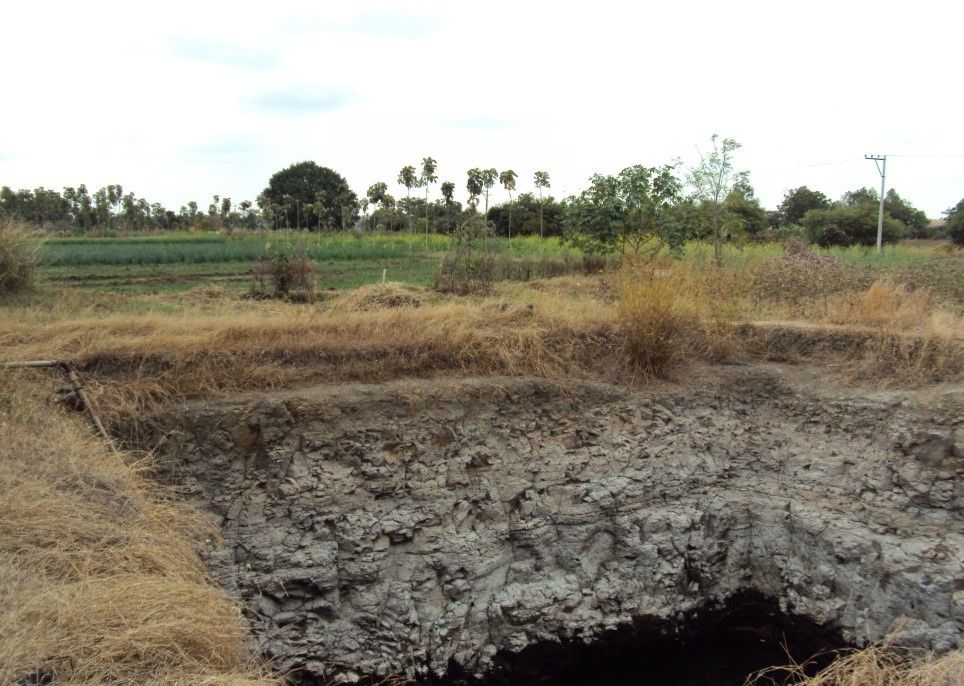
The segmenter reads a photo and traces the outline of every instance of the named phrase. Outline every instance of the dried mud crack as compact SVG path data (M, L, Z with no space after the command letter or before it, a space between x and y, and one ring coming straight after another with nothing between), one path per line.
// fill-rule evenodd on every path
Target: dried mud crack
M778 364L709 369L698 386L638 391L585 382L565 388L539 379L400 380L389 384L326 386L217 403L171 406L137 429L139 447L158 447L156 473L215 518L225 538L204 553L218 582L245 602L259 649L297 684L401 675L429 682L565 683L589 664L605 665L649 648L665 654L729 640L796 648L800 660L821 649L878 640L901 625L900 641L940 652L960 645L964 620L964 533L961 526L963 429L959 388L942 387L922 392L829 391L813 380ZM774 658L764 651L758 660L733 667L740 675ZM694 679L686 683L741 683Z

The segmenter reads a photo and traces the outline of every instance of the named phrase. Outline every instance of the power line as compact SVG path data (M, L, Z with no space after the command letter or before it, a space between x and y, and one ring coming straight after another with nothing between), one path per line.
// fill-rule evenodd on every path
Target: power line
M933 158L956 159L964 159L964 155L954 155L932 154L898 154L894 155L888 155L889 157L912 158Z
M787 171L800 169L836 165L862 160L864 158L856 157L840 160L836 160L785 167L778 168L762 169L754 170L757 172L764 172Z

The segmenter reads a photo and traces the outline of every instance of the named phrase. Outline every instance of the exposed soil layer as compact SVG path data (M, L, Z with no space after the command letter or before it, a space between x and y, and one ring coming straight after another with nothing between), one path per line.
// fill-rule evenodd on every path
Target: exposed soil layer
M301 684L395 674L419 678L499 679L512 672L524 683L567 683L552 666L594 676L609 662L640 670L647 646L683 665L708 656L712 645L720 658L753 653L727 648L745 626L772 639L795 617L810 622L797 647L829 648L879 639L902 625L901 642L941 651L959 646L964 628L964 554L960 388L915 392L824 391L816 380L777 365L707 369L697 385L635 391L587 382L564 389L539 379L410 380L381 385L327 386L219 403L171 407L138 429L140 447L158 447L157 474L215 517L225 538L205 553L216 578L245 601L260 649L280 670L299 670ZM727 598L764 598L734 616ZM681 644L655 641L663 630L687 639ZM729 673L743 675L750 661L741 658ZM701 680L699 669L688 684L734 683Z

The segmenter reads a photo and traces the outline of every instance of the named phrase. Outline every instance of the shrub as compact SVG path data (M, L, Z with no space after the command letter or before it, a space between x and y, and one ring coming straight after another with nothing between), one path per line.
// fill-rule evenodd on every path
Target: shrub
M477 214L467 218L456 230L454 248L442 256L435 279L434 286L438 291L463 295L473 293L484 293L489 291L495 278L496 262L488 240L492 227Z
M837 206L825 209L810 210L803 218L802 223L806 230L809 240L823 247L860 245L871 246L876 245L878 221L878 206L867 203L862 203L854 206ZM902 223L885 214L883 226L883 243L895 243L905 235L906 229Z
M945 213L946 219L946 225L945 229L947 236L955 245L964 246L964 198L954 207L950 209Z
M290 249L280 248L273 249L269 243L266 254L258 258L251 270L253 281L253 289L256 294L263 296L268 294L268 284L274 288L274 297L287 297L296 294L309 299L313 298L317 271L315 263L300 250L294 255Z
M35 280L40 244L33 234L18 223L8 221L0 224L0 295L17 294L32 290Z

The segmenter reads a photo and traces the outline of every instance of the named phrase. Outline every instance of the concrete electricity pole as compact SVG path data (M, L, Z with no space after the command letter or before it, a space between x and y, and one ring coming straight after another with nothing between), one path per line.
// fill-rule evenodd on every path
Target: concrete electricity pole
M865 155L865 159L874 160L881 178L881 186L877 238L877 252L880 253L882 249L883 219L884 213L884 198L885 188L886 166L887 155Z

